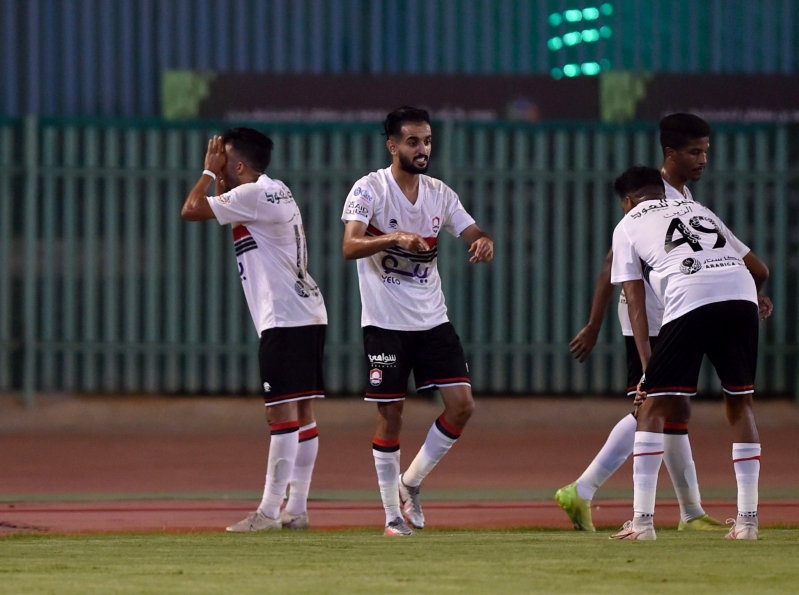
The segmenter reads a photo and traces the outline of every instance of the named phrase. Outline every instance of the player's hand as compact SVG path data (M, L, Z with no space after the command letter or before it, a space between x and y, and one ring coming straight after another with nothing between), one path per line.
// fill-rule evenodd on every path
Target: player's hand
M421 251L426 251L430 249L424 238L418 234L410 232L394 232L394 236L396 241L396 245L410 252L415 253Z
M645 375L638 384L636 388L636 394L634 400L634 406L638 407L643 404L647 397L647 393L642 390L642 384L645 378Z
M205 161L204 168L216 174L218 180L221 175L226 163L226 158L224 145L221 136L215 136L209 140Z
M768 296L758 296L758 304L760 321L763 321L770 317L773 311L773 304Z
M584 362L596 344L599 330L590 325L586 325L572 340L569 345L572 356L581 363Z
M493 258L493 240L487 237L481 237L472 244L469 249L469 253L474 253L470 260L471 263L484 262L490 262Z

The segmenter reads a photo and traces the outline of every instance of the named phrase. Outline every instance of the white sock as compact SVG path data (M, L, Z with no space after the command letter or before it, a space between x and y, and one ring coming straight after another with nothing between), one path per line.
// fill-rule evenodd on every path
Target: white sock
M651 526L654 517L658 473L662 462L664 450L664 441L663 434L637 431L635 434L633 475L634 483L634 514L633 525L635 529L645 526Z
M461 432L447 424L442 414L431 427L425 441L417 455L402 476L403 483L408 486L418 486L455 443Z
M629 414L620 420L611 431L605 443L596 456L577 481L577 492L580 497L591 501L596 491L626 460L632 453L634 444L637 421L633 415Z
M300 427L298 436L299 444L290 481L289 497L285 510L292 515L297 515L307 512L307 501L314 467L317 456L319 445L317 423L313 423Z
M757 443L733 443L732 454L738 489L738 516L756 516L758 504L758 485L760 466L761 445Z
M699 490L695 464L692 457L692 452L689 439L687 434L664 434L664 461L673 484L679 502L681 519L686 522L706 514L701 505L701 499Z
M399 488L400 458L399 442L391 443L375 438L373 445L373 454L380 492L386 516L386 524L398 517L402 516L400 510Z
M297 421L270 424L271 434L266 479L262 501L258 508L267 518L278 519L280 512L280 505L282 504L291 475L298 448L299 425Z

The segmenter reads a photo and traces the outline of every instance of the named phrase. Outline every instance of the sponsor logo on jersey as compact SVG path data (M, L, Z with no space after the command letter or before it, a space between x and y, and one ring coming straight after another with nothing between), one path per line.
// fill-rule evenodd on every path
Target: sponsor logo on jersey
M693 274L697 272L702 268L702 264L697 260L693 258L686 258L681 262L680 266L680 270L684 275L689 275Z
M279 190L275 192L265 192L265 200L273 204L288 203L294 202L293 196L291 192L288 188L284 187Z
M271 392L272 388L270 384L268 382L264 382L263 385L263 390L266 394L267 393Z
M382 382L383 374L382 370L377 368L373 368L369 374L370 384L373 386L379 386Z
M398 224L397 220L392 218L392 219L389 220L389 227L393 229L397 229L398 225Z
M357 197L359 196L368 202L372 202L373 198L368 192L360 187L356 187L354 191L353 190L353 195Z
M215 198L218 203L222 205L227 205L231 203L231 197L230 193L225 193L221 195L216 197Z
M440 229L440 217L436 216L432 218L432 230L434 234L438 234Z
M365 218L369 218L369 213L368 208L359 203L355 201L350 201L346 207L345 213L349 215L357 215Z
M394 365L397 359L396 355L390 354L380 353L382 354L373 355L369 354L368 356L370 364L375 365L380 365L387 366Z

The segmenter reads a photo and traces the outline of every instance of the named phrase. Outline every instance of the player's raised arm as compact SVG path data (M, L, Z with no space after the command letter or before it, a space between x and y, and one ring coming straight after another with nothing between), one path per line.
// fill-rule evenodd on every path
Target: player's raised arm
M183 205L181 215L185 219L191 221L201 221L215 218L215 214L208 202L206 194L211 183L216 181L218 187L225 184L221 180L222 173L226 162L225 149L221 136L215 136L209 140L205 161L205 169L198 181L190 192Z
M469 262L475 263L480 262L489 262L493 259L494 245L492 238L485 232L480 229L476 224L472 224L462 231L461 235L470 246L469 253L474 253Z
M610 280L613 255L612 248L608 253L596 283L589 320L587 324L572 340L569 345L571 353L580 363L584 362L595 346L608 304L614 292L614 287Z
M367 224L360 221L351 220L346 222L342 247L342 251L345 259L352 260L368 257L391 247L398 246L412 253L428 250L429 246L421 235L415 233L399 231L378 236L366 236Z

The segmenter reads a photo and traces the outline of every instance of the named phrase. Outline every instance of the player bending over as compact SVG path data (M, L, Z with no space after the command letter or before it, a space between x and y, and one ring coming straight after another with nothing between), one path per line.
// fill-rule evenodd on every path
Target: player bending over
M664 156L661 172L667 199L693 198L686 184L690 180L699 181L706 165L711 129L705 121L692 114L677 113L664 117L660 122L660 141ZM703 530L724 526L706 514L702 507L686 423L690 417L690 404L688 398L682 398L680 403L673 408L664 428L665 450L664 460L672 480L680 507L680 522L677 530ZM556 491L556 500L567 513L577 530L594 530L591 517L591 501L596 491L632 454L636 424L636 409L617 423L599 453L577 481ZM612 253L610 249L596 285L589 322L570 343L571 352L582 363L595 345L614 287L610 282ZM625 297L622 290L618 307L618 315L625 341L628 369L628 395L634 397L643 372L633 337ZM653 292L650 284L645 282L646 306L651 346L656 342L663 315L663 306ZM617 180L616 191L622 199L630 189L631 179L622 177ZM764 297L761 312L762 320L771 314L771 303ZM748 259L756 266L752 255Z
M695 396L702 358L706 354L720 376L728 417L734 431L733 458L738 484L739 518L726 537L734 539L757 539L757 480L759 472L760 445L752 409L752 400L757 352L759 308L758 292L768 277L768 269L738 240L712 211L690 199L667 199L659 171L638 166L624 173L640 178L640 190L626 195L621 201L626 214L614 231L611 281L624 287L633 333L645 375L640 385L641 397L646 398L639 407L634 444L634 516L613 539L656 540L653 521L658 471L664 456L664 425L679 398ZM663 324L653 350L649 338L644 285L646 277L664 306Z
M262 501L257 510L240 522L226 528L233 533L286 528L303 529L308 528L307 499L314 465L318 450L318 434L312 406L312 399L324 397L322 365L327 315L322 295L307 269L307 249L300 211L289 188L280 181L271 179L264 173L271 159L273 142L260 132L249 128L233 128L209 141L203 174L185 201L181 215L190 222L216 218L223 225L231 224L239 272L247 303L260 339L259 356L261 378L271 435L266 478ZM216 196L206 196L207 187L216 179ZM285 510L279 510L290 484L290 494Z
M469 245L470 263L487 262L493 259L493 242L462 206L456 193L437 179L426 176L432 147L432 131L427 111L406 106L389 113L383 124L393 164L359 179L347 197L342 216L345 225L343 252L345 259L357 261L362 307L362 322L369 386L364 399L378 403L378 424L373 443L373 454L386 518L385 535L414 535L403 517L417 530L425 527L419 492L421 483L460 436L474 408L467 362L458 336L449 320L437 268L437 241L441 229L464 238ZM409 372L413 371L418 393L439 389L445 409L429 430L425 443L407 470L400 476L400 430Z

